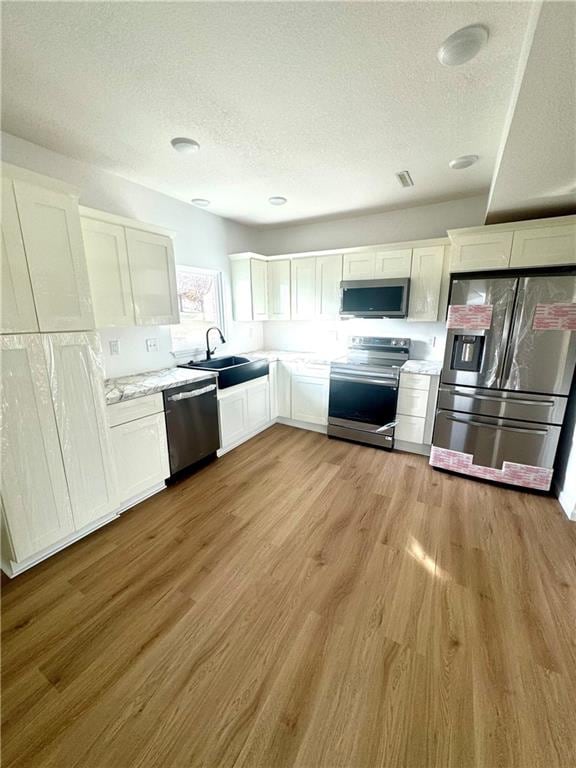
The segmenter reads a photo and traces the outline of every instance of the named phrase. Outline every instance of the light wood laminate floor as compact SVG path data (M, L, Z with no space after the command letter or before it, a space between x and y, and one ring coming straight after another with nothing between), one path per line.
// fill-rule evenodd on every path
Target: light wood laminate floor
M106 528L3 586L3 766L78 768L298 767L303 768L467 768L576 766L576 530L553 499L513 491L433 471L423 457L353 445L289 427L275 426L185 481L143 503Z

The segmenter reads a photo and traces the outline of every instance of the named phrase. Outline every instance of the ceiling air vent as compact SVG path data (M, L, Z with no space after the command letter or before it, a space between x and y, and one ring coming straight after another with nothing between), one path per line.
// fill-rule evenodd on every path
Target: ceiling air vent
M401 186L406 187L411 187L415 185L410 174L407 170L399 172L395 174Z

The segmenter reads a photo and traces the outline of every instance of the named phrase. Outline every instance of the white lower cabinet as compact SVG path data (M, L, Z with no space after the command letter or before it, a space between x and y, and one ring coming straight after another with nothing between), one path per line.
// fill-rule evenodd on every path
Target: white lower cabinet
M2 491L3 521L8 561L2 565L12 575L46 557L114 515L117 502L115 477L105 419L103 385L98 337L91 333L65 333L49 335L27 335L3 336L0 341L2 352Z
M2 493L6 539L10 546L9 558L17 563L33 556L71 534L75 529L50 390L47 368L40 335L3 336L0 340L2 352L2 413L3 419L1 436L2 462Z
M270 402L270 388L269 377L261 377L261 378L223 390L218 390L218 403L221 443L221 451L225 451L244 440L270 423L271 419Z
M117 506L116 480L108 432L103 392L104 388L99 337L94 333L43 334L42 339L50 377L50 384L73 515L76 528L81 528L113 512Z
M277 364L277 391L278 417L283 418L290 419L292 414L291 393L291 375L290 368L284 363L280 361Z
M427 374L407 373L401 373L397 407L397 425L395 429L395 440L412 445L401 446L406 450L415 450L415 452L426 452L431 442L435 410L435 405L438 386L438 376L432 376Z
M327 425L328 413L329 379L325 376L297 372L292 375L291 389L292 393L292 411L291 418L296 421L306 422L321 425Z
M163 409L162 412L148 415L111 427L110 431L118 477L120 508L124 508L139 497L143 497L165 481L170 473L165 420ZM109 410L115 406L108 406Z

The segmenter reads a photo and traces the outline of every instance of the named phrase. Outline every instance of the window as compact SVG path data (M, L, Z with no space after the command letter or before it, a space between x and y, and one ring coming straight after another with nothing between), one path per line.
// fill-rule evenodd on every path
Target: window
M203 346L205 342L205 333L208 328L215 325L224 330L222 303L221 274L216 271L180 265L176 265L177 292L180 314L180 324L171 326L172 346L174 352L190 350Z

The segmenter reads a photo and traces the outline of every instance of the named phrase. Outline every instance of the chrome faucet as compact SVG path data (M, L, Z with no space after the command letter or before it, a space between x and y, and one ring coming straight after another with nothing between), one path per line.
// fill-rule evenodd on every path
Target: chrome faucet
M213 330L217 330L219 334L222 345L223 344L227 343L220 329L214 326L209 328L206 332L206 360L210 360L216 348L210 350L209 341L209 333Z

